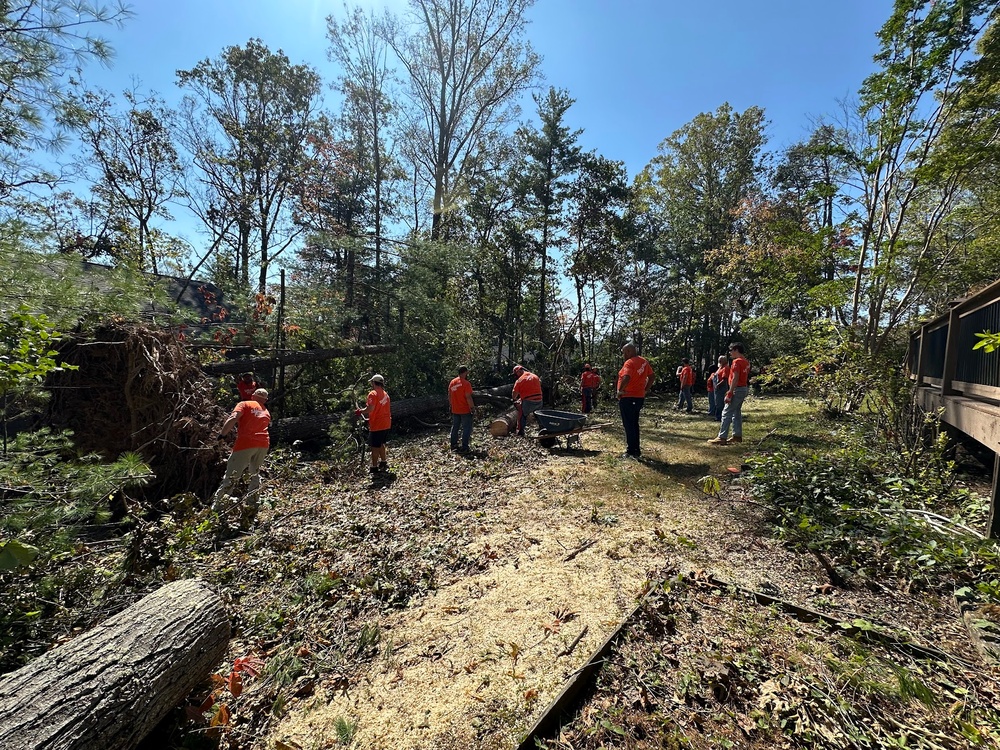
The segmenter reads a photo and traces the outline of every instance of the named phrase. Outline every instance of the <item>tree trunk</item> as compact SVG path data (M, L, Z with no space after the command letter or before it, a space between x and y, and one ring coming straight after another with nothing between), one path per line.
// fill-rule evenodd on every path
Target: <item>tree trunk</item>
M329 349L318 349L279 353L277 357L260 357L248 359L235 360L205 365L202 369L206 374L213 375L236 373L270 367L276 363L287 365L312 363L337 358L360 356L370 356L394 352L396 348L394 345L356 345L358 346Z
M505 437L512 434L516 431L518 416L518 408L514 407L497 416L491 423L489 429L492 436L497 437Z
M202 581L184 580L168 584L88 632L53 649L17 671L0 678L0 746L8 750L131 750L176 706L207 677L225 655L230 635L229 620L221 598Z

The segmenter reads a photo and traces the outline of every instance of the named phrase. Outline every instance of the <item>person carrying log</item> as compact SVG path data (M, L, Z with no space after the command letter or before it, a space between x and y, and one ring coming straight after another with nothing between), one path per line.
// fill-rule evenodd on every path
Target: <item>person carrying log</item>
M241 514L240 526L245 529L254 519L259 508L260 470L269 448L269 428L271 417L267 409L268 391L259 387L252 394L251 398L238 403L221 428L218 438L225 439L236 427L237 438L227 464L226 471L222 482L212 498L213 507L220 516L225 516L231 507L222 501L243 474L249 472L248 491Z
M369 421L369 444L371 451L371 463L370 472L374 474L388 469L387 458L387 442L391 427L391 400L384 388L384 377L379 374L374 374L369 381L373 389L367 395L365 408L354 411L356 417L366 416Z
M514 402L518 407L517 435L524 436L527 417L542 407L542 387L540 377L526 370L522 365L516 364L511 372L518 377L512 389L512 394Z
M450 437L450 446L452 451L457 451L464 454L469 452L475 405L473 399L473 388L468 379L468 368L463 366L458 369L458 375L449 382L448 391L452 420L452 425ZM459 446L459 434L461 430L461 446Z

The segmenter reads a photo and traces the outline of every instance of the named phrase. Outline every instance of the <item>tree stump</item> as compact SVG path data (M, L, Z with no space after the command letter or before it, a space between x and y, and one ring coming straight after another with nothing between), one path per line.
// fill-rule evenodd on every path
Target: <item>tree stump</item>
M0 747L9 750L131 750L212 671L225 655L230 635L229 620L220 597L203 582L195 580L172 582L77 638L55 648L19 670L0 678Z

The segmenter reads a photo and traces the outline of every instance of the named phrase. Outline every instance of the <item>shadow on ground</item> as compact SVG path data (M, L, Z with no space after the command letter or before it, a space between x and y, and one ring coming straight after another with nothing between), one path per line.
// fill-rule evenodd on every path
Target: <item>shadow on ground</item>
M688 479L694 477L701 477L711 472L710 464L706 463L670 463L654 458L645 456L639 459L639 462L658 473L677 479Z

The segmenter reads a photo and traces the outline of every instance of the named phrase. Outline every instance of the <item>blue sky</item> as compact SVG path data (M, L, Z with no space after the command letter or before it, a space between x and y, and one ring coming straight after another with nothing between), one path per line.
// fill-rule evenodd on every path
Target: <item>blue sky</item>
M763 107L770 122L771 149L779 149L807 137L815 118L837 112L837 101L853 95L872 68L876 32L891 12L892 0L718 0L708 3L686 0L539 0L532 10L528 36L541 57L545 84L565 89L578 101L566 116L570 126L584 129L581 144L609 158L624 160L631 177L656 155L659 142L701 112L712 111L727 100L738 112L755 105ZM139 0L132 5L136 16L120 31L109 29L105 34L117 52L111 69L87 68L84 80L117 93L137 80L142 88L155 90L170 101L178 98L174 72L220 53L223 47L259 37L272 49L283 49L293 62L313 65L329 83L338 74L327 58L326 15L344 13L342 0ZM362 0L360 6L405 10L405 0ZM524 107L523 118L533 115L530 97ZM327 91L327 104L335 105L336 93Z

